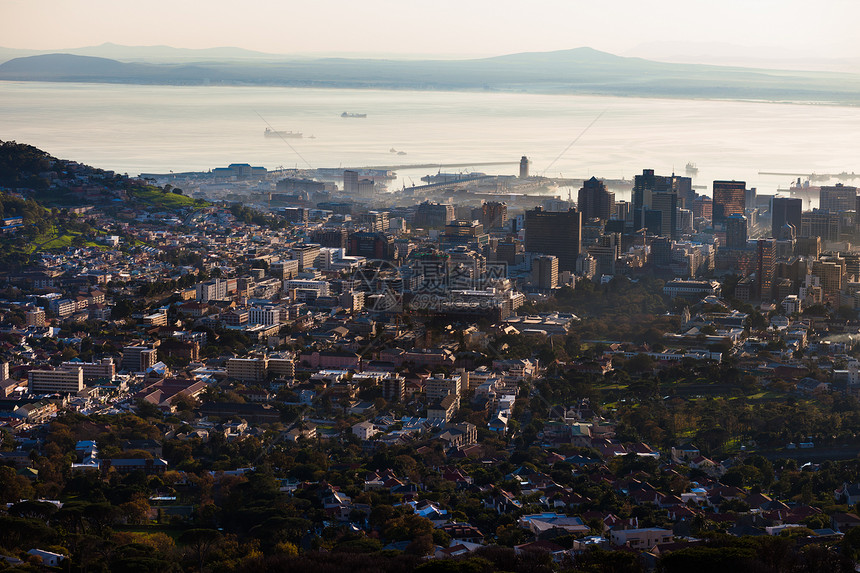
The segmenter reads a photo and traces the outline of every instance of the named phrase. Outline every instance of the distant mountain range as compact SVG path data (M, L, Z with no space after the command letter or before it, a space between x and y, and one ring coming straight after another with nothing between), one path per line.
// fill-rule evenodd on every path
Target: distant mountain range
M253 51L240 48L224 47L197 49L176 48L168 46L127 46L109 43L100 44L102 45L49 51L15 49L0 47L0 62L21 57L58 53L114 59L126 62L165 63L187 61L209 61L284 60L287 56Z
M71 54L46 54L17 57L0 64L0 80L183 85L243 85L432 90L473 90L659 97L747 99L777 101L800 101L860 104L860 75L830 72L810 72L667 63L614 55L587 48L551 52L523 53L488 58L461 60L404 60L335 58L293 59L230 48L208 50L194 61L144 62ZM175 54L177 49L155 46L152 53Z
M827 71L851 73L860 73L860 57L851 56L835 57L825 57L815 54L815 46L807 43L798 43L794 49L788 49L781 47L754 45L738 45L727 42L657 40L637 45L621 55L634 56L656 61L693 64L700 64L786 70Z

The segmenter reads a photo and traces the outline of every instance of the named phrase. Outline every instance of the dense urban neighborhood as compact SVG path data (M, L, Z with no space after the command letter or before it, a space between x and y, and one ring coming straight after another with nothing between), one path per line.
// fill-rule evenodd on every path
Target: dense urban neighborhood
M713 197L697 194L688 177L657 175L647 168L632 181L584 180L576 200L563 198L521 158L519 176L432 175L424 186L388 192L383 185L389 174L356 170L272 171L240 163L202 173L129 176L49 156L28 145L0 141L0 568L27 571L315 571L518 572L855 571L860 558L860 231L857 188L799 183L797 195L817 194L820 208L804 212L801 198L762 195L738 181L714 181ZM631 201L616 201L613 187L630 192Z

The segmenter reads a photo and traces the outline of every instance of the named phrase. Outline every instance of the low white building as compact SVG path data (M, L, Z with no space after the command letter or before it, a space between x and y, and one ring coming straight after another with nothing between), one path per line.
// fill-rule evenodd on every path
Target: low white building
M35 548L30 550L26 553L39 557L42 561L42 565L49 567L58 567L61 561L65 560L67 556L60 554Z
M380 432L373 423L366 421L360 422L352 426L352 433L362 440L367 440Z
M610 533L610 539L613 544L617 546L627 545L634 549L640 549L647 550L652 548L657 545L672 543L674 538L671 530L659 528L640 528L636 529L612 530Z

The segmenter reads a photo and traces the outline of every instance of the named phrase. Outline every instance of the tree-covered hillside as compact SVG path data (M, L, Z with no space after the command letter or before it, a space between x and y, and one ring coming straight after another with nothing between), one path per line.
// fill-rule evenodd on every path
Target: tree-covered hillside
M7 187L11 188L26 187L37 189L45 189L48 185L47 179L41 178L37 174L50 170L55 159L45 152L31 145L21 144L11 141L0 141L0 187Z

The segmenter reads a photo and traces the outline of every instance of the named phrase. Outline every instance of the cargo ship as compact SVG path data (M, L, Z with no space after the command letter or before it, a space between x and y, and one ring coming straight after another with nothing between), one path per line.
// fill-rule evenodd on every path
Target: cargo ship
M303 136L302 132L284 131L276 131L271 129L267 127L264 132L264 136L267 137L295 138L302 138Z

